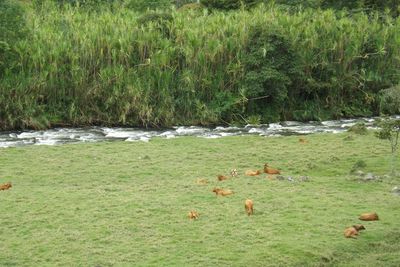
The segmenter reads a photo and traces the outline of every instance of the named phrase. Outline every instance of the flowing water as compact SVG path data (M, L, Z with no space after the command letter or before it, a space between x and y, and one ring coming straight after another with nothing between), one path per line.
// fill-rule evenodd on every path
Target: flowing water
M166 139L184 136L192 136L206 138L220 138L228 136L256 135L263 136L302 135L317 133L340 133L345 131L358 122L364 122L368 128L375 128L374 125L376 118L359 118L357 119L348 119L318 122L313 121L304 123L303 122L289 121L264 125L247 125L243 127L219 127L211 128L192 126L178 126L170 129L156 130L152 130L137 128L118 128L98 127L76 128L59 128L37 131L0 132L0 148L33 145L58 145L70 143L94 142L120 140L127 141L140 141L147 142L155 137L166 138ZM395 117L400 119L400 116Z

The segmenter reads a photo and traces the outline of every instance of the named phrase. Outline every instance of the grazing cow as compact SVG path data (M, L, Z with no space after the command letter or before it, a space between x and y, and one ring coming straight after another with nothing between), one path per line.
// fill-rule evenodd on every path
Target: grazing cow
M248 215L248 216L252 215L254 211L253 208L253 201L250 199L246 199L245 204L245 208L246 212Z
M188 215L189 219L198 219L199 217L199 213L196 211L193 210L189 212Z

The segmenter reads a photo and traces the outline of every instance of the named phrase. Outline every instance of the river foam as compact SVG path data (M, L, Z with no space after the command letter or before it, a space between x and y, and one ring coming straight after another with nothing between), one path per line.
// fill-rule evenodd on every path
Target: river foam
M314 121L308 122L284 121L279 123L274 123L262 125L247 125L243 127L227 127L219 126L214 128L210 128L194 126L177 126L170 129L156 130L152 129L130 128L115 127L117 128L101 127L73 128L58 128L40 131L0 132L0 148L33 145L58 145L71 143L94 142L120 140L133 142L137 141L142 142L147 142L156 137L168 139L184 136L192 136L204 138L221 138L229 136L255 135L264 136L303 135L317 133L340 133L345 131L358 122L363 122L369 128L375 128L374 123L377 118L360 118L356 119L352 119L334 120L318 122ZM400 116L395 117L400 119Z

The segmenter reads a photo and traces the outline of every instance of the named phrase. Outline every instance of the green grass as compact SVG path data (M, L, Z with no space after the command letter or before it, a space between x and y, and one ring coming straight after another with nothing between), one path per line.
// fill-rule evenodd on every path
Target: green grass
M181 138L168 140L154 139L148 143L134 142L118 142L0 149L0 183L10 181L14 184L11 190L0 191L0 266L269 266L398 266L400 262L400 225L398 219L400 198L389 193L396 181L358 183L348 172L358 159L366 162L365 170L381 175L389 172L389 145L371 135L355 136L353 141L344 141L345 134L335 135L317 134L307 136L308 144L300 144L297 137L230 137L221 139ZM284 175L307 175L311 177L310 182L292 183L285 181L269 181L264 177L245 177L244 170L261 168L265 162L282 170ZM357 239L344 239L343 229L359 222L358 214L375 210L382 220L374 222L365 222L366 231ZM237 168L241 176L218 183L216 175L229 173L230 168ZM210 191L216 186L233 190L236 194L226 197L217 197ZM245 212L244 200L251 197L255 204L255 215L248 217ZM201 214L198 220L190 221L186 215L193 208ZM206 178L211 182L202 186L195 183L198 178Z

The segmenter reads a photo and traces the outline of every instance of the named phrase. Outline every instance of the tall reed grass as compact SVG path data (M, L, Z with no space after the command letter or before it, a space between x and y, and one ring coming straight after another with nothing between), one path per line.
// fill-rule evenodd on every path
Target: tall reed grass
M169 17L157 12L151 20L139 19L142 15L121 6L92 12L69 6L60 7L47 2L39 9L27 9L27 19L28 37L12 45L18 56L12 72L6 72L0 79L0 129L39 128L60 125L121 125L155 127L185 124L209 125L234 122L253 115L248 108L255 100L244 91L243 82L247 74L245 59L248 55L245 48L252 45L251 34L254 29L261 27L265 32L280 33L295 53L296 63L301 69L300 75L288 88L283 111L269 109L269 113L276 113L274 118L293 119L303 119L361 115L371 114L378 111L376 103L379 90L400 83L400 20L387 16L339 13L317 10L303 10L293 14L272 5L226 13L214 12L210 14L205 10L172 11ZM255 102L259 108L268 107L270 99L266 98ZM270 120L271 116L263 115L262 121ZM274 58L264 58L272 63Z

